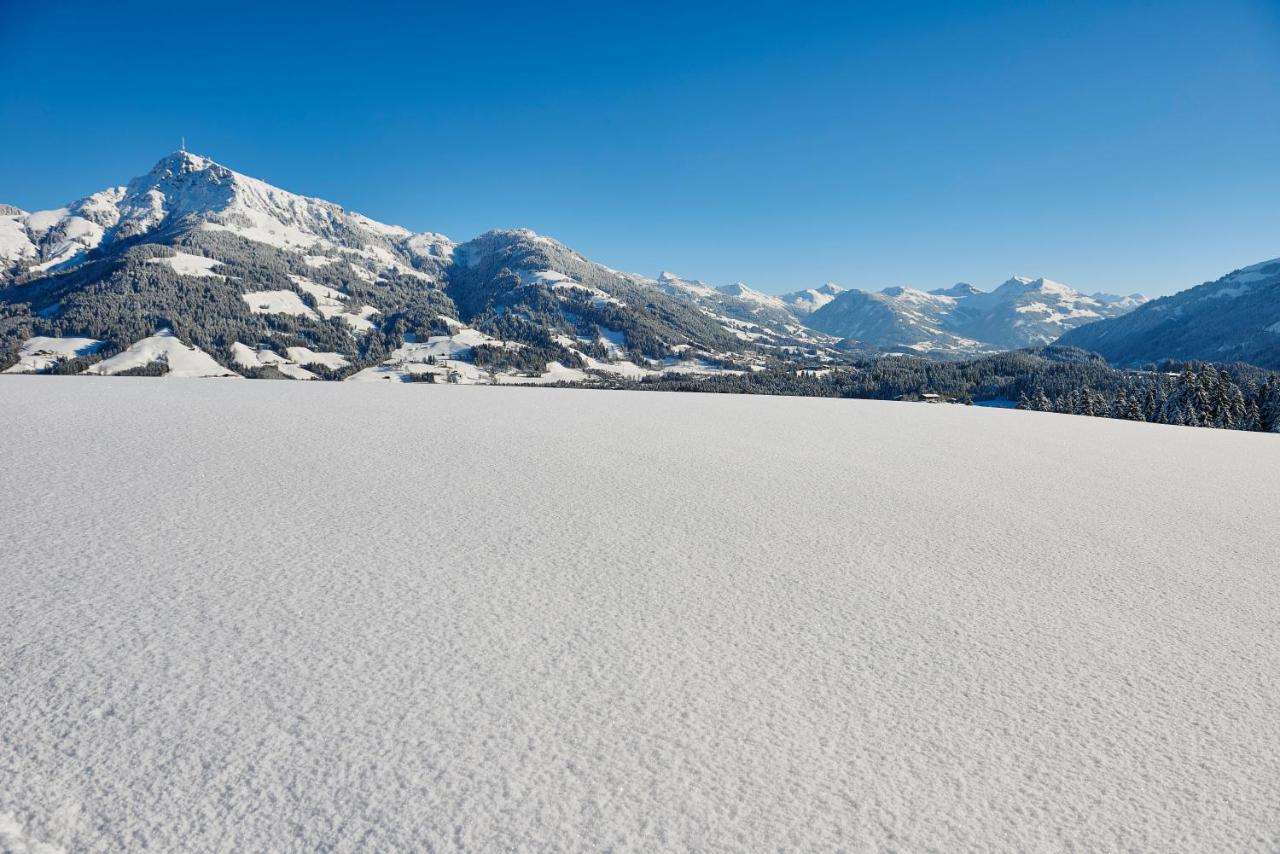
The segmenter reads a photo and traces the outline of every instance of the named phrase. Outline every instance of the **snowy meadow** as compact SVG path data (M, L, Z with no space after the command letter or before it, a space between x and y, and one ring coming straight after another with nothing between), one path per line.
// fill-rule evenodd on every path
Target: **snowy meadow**
M1280 440L1268 435L969 407L844 400L428 385L3 377L0 400L0 851L161 850L1274 850L1280 847L1280 524Z

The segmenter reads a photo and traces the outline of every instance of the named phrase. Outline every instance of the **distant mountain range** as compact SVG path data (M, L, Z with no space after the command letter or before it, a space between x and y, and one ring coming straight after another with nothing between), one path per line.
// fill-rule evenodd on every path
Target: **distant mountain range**
M928 292L908 287L893 287L874 293L852 290L838 293L806 318L810 327L840 338L854 339L891 350L912 350L923 353L970 354L975 352L1013 349L1053 342L1066 331L1094 321L1123 314L1145 301L1142 296L1087 295L1045 278L1012 277L989 293L964 283Z
M654 278L610 269L551 239L523 229L493 230L465 243L384 224L326 201L295 195L183 150L164 158L146 175L52 211L32 212L0 205L0 367L11 372L38 371L494 382L549 382L682 374L746 373L792 364L811 367L884 352L956 357L1044 344L1066 333L1088 348L1086 331L1122 317L1144 303L1142 296L1089 295L1045 279L1012 278L989 293L964 284L928 292L899 286L872 293L827 284L778 296L761 293L741 283L718 287L665 272ZM1271 332L1264 332L1255 344L1232 352L1261 353ZM1139 318L1162 300L1129 316Z

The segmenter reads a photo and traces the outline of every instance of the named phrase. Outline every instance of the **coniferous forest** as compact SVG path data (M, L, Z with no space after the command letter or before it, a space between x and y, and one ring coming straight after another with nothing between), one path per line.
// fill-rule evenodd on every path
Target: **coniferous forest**
M1015 406L1020 409L1165 424L1280 433L1280 374L1242 363L1227 365L1193 362L1166 361L1136 370L1117 370L1096 354L1065 346L1050 346L949 363L912 357L874 358L835 368L819 376L788 369L701 378L664 376L635 382L614 382L612 387L648 390L765 394L921 401L931 399L952 403Z

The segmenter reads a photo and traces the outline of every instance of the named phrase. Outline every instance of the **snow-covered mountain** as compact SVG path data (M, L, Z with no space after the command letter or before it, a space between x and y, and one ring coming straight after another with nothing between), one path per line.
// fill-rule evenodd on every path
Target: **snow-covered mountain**
M453 244L437 234L415 234L401 227L385 225L326 201L293 194L231 170L203 157L184 151L163 158L151 171L125 185L95 193L62 209L27 214L12 208L0 220L0 255L15 273L28 268L40 272L73 266L94 249L106 251L144 237L169 238L188 231L227 232L261 244L296 251L340 251L373 272L389 269L420 276L415 260L429 267L448 260Z
M953 356L1044 344L1059 339L1127 361L1185 355L1273 364L1280 317L1273 316L1274 265L1257 265L1210 286L1142 308L1128 321L1074 329L1127 314L1144 303L1142 296L1088 295L1047 279L1012 278L988 293L964 283L931 291L896 286L873 294L829 284L775 296L740 283L718 286L664 272L655 278L611 269L548 237L523 229L494 230L459 245L442 235L382 223L331 202L288 192L186 150L164 157L147 174L53 210L31 212L0 204L0 371L81 371L101 362L96 372L214 373L272 377L527 382L756 370L772 364L823 363L875 350Z
M1217 280L1147 303L1123 316L1080 327L1065 334L1060 342L1092 350L1121 365L1138 365L1168 358L1225 362L1240 361L1280 370L1280 258L1239 269Z
M929 353L961 354L1035 346L1056 340L1063 332L1093 321L1122 314L1143 301L1141 296L1119 297L1099 294L1092 297L1048 279L1014 276L989 293L964 283L928 292L908 287L893 287L875 293L853 290L839 293L807 317L806 323L816 329L841 338L850 338L887 349Z
M785 347L829 340L802 327L781 300L738 285L711 291L707 297L594 263L555 240L521 229L492 231L459 245L438 234L388 225L323 200L293 194L184 150L167 156L141 177L55 210L30 213L8 206L0 208L0 367L12 371L82 368L99 359L105 371L175 372L176 346L200 351L223 373L303 378L313 375L384 379L446 378L464 381L542 381L589 378L591 373L642 376L652 373L743 370ZM117 354L132 351L137 358L111 361Z

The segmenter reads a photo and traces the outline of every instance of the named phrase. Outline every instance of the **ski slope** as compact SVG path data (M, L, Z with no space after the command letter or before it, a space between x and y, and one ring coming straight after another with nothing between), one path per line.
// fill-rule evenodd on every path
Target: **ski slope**
M976 408L838 400L427 385L286 383L19 376L0 378L0 798L0 850L541 850L1260 851L1280 849L1280 524L1280 441L1271 436Z

